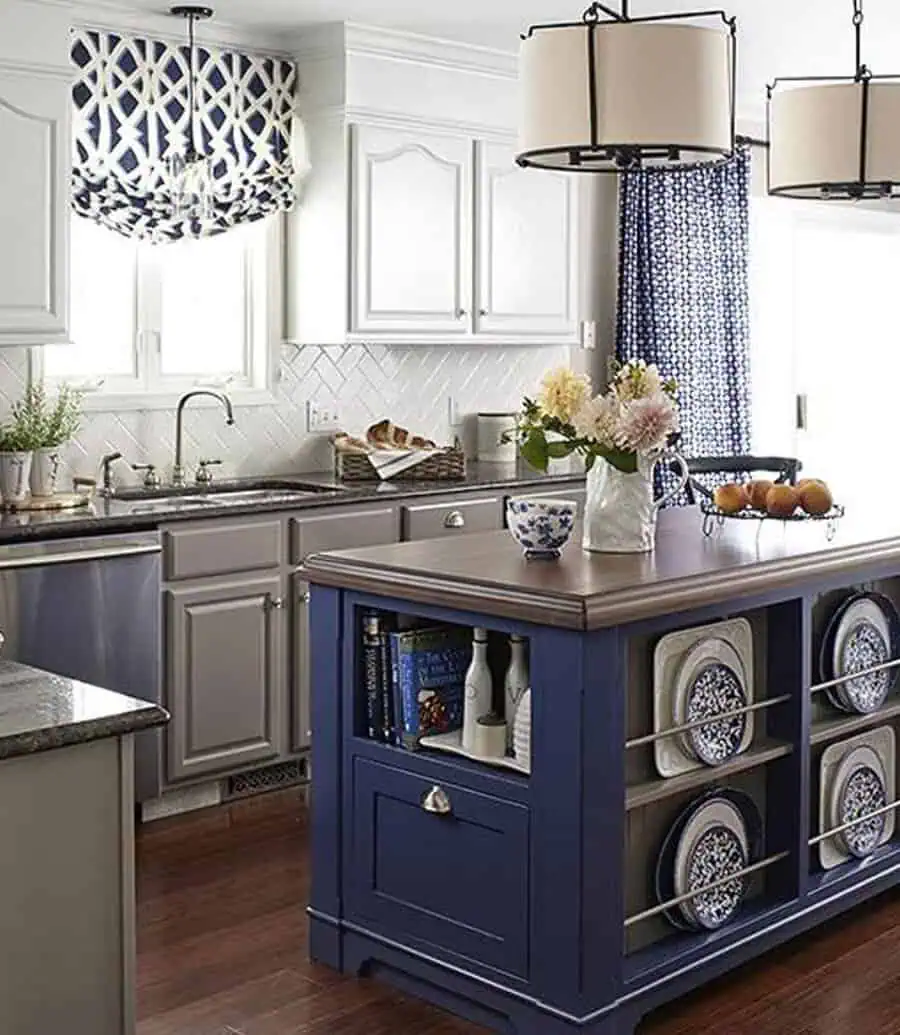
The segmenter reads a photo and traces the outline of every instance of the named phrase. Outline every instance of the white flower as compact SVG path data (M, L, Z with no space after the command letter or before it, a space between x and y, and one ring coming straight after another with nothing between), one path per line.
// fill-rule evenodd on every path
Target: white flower
M579 410L590 394L590 379L584 375L578 375L568 368L560 367L549 372L542 381L538 402L545 414L569 424L574 414Z
M616 440L618 446L627 452L648 453L662 448L670 434L678 430L679 424L678 408L672 397L661 391L647 398L639 398L623 407Z
M656 396L663 391L663 382L657 366L653 364L648 365L643 359L630 362L621 368L614 381L614 390L622 402L629 402L634 400Z
M574 414L572 422L579 437L589 439L606 448L613 448L616 443L616 435L620 417L620 406L613 392L606 395L586 400L580 409Z

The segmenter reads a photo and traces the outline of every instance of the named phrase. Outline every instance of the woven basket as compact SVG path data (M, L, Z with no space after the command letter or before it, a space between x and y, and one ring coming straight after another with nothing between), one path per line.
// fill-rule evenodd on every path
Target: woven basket
M465 454L461 449L449 448L436 453L413 467L402 472L390 480L394 482L448 481L464 479L466 474ZM335 469L338 477L345 482L359 482L380 481L379 477L368 456L363 454L335 452Z

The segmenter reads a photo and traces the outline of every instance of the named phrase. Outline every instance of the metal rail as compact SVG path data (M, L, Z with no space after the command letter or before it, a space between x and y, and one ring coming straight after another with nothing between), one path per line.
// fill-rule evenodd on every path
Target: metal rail
M821 683L811 686L810 692L814 694L843 684L852 680L875 674L895 668L900 667L900 659L897 659L841 676L826 682Z
M831 838L845 831L855 827L869 820L893 811L900 807L900 799L895 801L877 809L867 813L857 818L825 832L814 837L809 840L808 845L813 846Z
M747 714L764 710L791 700L790 695L783 695L778 697L764 700L745 707L694 721L662 731L626 741L626 750L654 743L660 740L665 739Z
M789 857L790 852L783 852L769 857L719 879L703 887L668 900L657 906L626 918L624 925L625 929L652 918L665 912L683 903L724 886L733 881L753 874L764 869L768 868Z

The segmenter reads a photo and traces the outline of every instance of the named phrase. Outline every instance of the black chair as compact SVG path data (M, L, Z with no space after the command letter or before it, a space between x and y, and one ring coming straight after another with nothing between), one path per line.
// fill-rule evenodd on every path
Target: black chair
M745 455L725 457L702 457L685 460L691 476L685 487L685 492L689 505L696 505L700 496L712 500L713 491L697 479L693 475L714 476L718 475L729 476L733 479L741 479L761 474L774 475L775 484L795 484L803 464L796 458ZM673 467L673 471L677 472L677 467Z

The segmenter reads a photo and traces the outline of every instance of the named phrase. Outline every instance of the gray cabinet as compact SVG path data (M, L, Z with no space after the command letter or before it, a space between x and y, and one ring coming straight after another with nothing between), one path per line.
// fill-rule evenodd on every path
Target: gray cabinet
M311 738L311 722L310 713L311 689L309 643L309 584L299 575L293 577L291 632L292 643L291 656L291 673L292 701L290 731L290 748L293 753L309 749Z
M474 532L498 530L503 527L504 501L500 495L487 498L475 498L443 499L439 502L403 506L403 539L409 541L449 537Z
M166 591L167 705L172 714L167 743L167 773L172 782L234 769L275 758L281 753L283 737L283 702L285 695L285 605L281 575L268 575L171 588Z

